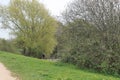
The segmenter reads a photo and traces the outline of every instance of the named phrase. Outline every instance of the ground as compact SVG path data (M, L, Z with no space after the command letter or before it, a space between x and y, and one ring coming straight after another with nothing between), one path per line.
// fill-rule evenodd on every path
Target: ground
M17 80L17 78L12 76L10 71L8 70L7 69L1 62L0 65L0 80Z
M85 70L81 70L70 64L67 64L59 62L54 62L46 60L42 60L34 58L27 57L19 55L3 52L0 52L0 62L4 63L5 66L10 70L18 77L19 77L20 80L120 80L120 78L111 76L109 75L100 74L91 72Z

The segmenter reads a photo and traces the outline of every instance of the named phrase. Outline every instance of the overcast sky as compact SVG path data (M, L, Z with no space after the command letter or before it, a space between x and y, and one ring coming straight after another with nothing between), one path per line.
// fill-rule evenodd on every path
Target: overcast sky
M64 11L65 8L68 2L72 1L70 0L38 0L45 5L45 6L53 16L59 16L60 15L62 11ZM0 29L0 38L4 38L7 39L11 38L11 37L8 32L10 31L8 30L6 30ZM0 0L0 5L7 5L8 4L10 0Z

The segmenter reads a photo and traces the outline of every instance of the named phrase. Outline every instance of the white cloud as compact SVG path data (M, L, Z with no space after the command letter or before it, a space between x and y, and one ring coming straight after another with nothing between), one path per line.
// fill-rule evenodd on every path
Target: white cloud
M8 4L10 0L0 0L0 4L5 5L7 5Z
M0 30L0 38L9 39L12 37L9 35L9 30L1 29Z
M57 16L61 14L61 13L65 8L67 4L70 0L40 0L40 2L42 2L46 7L47 8L50 10L51 14Z

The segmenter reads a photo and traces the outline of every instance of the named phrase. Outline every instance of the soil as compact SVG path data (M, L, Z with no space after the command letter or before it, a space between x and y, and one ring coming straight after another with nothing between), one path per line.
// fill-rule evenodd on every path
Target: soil
M10 71L1 63L0 64L0 80L18 80L18 79L12 76Z

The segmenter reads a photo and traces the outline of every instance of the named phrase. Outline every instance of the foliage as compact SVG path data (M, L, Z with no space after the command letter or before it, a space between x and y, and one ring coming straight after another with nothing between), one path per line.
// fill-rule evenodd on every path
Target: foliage
M92 73L88 71L76 69L76 67L72 65L68 64L66 64L59 62L52 62L47 60L43 60L27 57L19 55L11 54L4 52L0 52L0 62L3 62L7 68L11 70L12 72L16 73L16 77L17 76L22 80L120 80L120 78L115 77L106 75L102 75L97 73Z
M14 40L10 40L0 39L0 51L1 51L14 52L14 53L17 52L17 49L13 41Z
M66 22L66 27L67 27L63 34L65 34L66 40L65 38L65 43L67 44L63 44L63 47L66 47L64 53L67 53L63 56L65 56L64 61L72 63L80 67L85 68L94 69L100 72L110 73L115 74L120 74L120 34L119 36L120 28L119 22L120 22L119 16L120 18L119 11L120 7L118 7L120 2L116 0L115 1L111 0L94 0L90 1L86 0L75 0L69 5L67 9L64 13L63 16Z
M53 50L57 43L55 37L56 29L57 27L55 19L51 17L49 13L45 8L43 4L39 3L39 1L35 0L11 0L9 6L8 5L5 9L4 7L3 14L2 18L4 26L5 27L10 29L13 30L13 33L16 37L16 41L17 41L19 46L23 49L23 54L26 55L31 56L40 57L41 54L46 54L44 55L49 56L50 52L51 54Z

